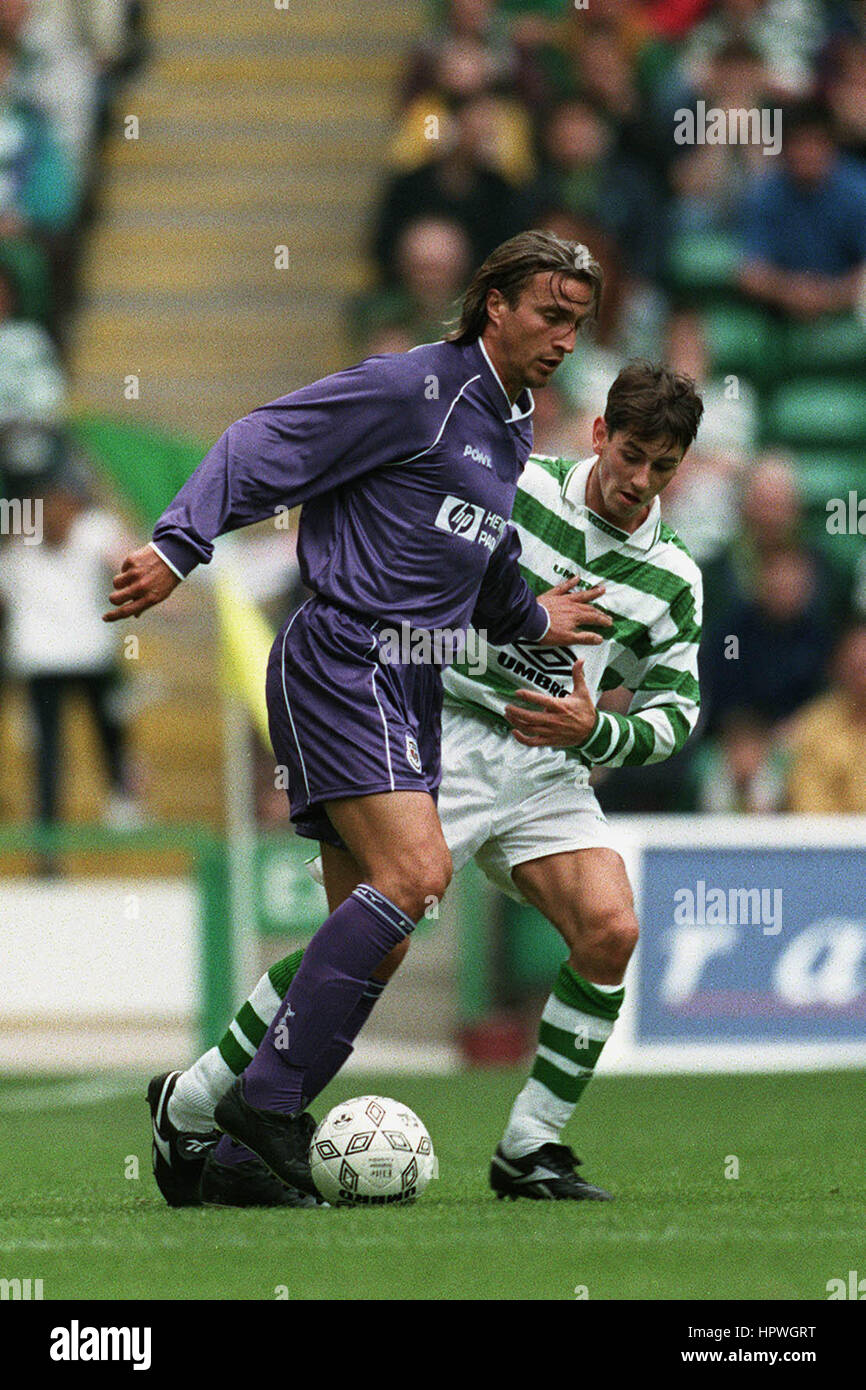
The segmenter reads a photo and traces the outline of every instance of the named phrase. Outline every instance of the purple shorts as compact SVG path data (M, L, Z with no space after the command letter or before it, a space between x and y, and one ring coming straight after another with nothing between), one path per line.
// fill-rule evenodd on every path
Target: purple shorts
M314 596L289 619L277 635L269 658L266 687L270 734L278 764L286 768L291 818L298 834L344 847L323 806L325 801L395 790L426 791L435 799L441 778L441 670L432 664L391 664L380 660L378 630L390 625L384 620L367 620Z

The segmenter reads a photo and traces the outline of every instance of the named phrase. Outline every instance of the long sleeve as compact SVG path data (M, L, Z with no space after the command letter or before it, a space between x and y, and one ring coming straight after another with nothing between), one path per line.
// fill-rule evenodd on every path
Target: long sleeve
M212 557L215 537L273 516L278 508L291 508L338 488L375 469L398 462L425 448L435 436L435 425L425 411L417 380L388 357L374 357L261 407L231 425L212 448L155 525L152 539L158 552L182 577Z
M629 711L626 715L598 710L595 725L587 741L578 748L579 755L587 764L613 766L650 764L662 761L679 751L695 728L700 710L700 694L698 678L698 651L701 629L702 588L698 579L693 586L684 587L671 605L670 614L677 627L676 635L664 641L653 642L650 653L639 667Z
M521 574L518 563L521 547L515 528L509 524L492 555L479 592L472 618L473 627L486 633L487 640L495 645L501 645L517 638L536 641L544 635L549 625L549 616L538 602L533 592Z

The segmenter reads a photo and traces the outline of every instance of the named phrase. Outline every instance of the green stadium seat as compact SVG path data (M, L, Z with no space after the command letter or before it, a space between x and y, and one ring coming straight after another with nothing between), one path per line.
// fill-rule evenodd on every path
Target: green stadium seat
M852 489L866 497L866 447L859 450L821 450L798 452L795 459L798 478L806 506L824 513L828 499L841 497L845 498Z
M848 575L849 581L853 579L863 558L864 536L854 532L838 534L828 532L826 524L826 510L809 517L806 529L806 539L825 555L830 564Z
M733 289L736 270L742 258L740 246L735 238L726 233L716 232L685 232L673 237L668 256L668 277L675 290L692 294L728 291Z
M800 377L778 388L765 410L762 425L762 436L765 443L782 444L797 449L825 449L838 446L853 450L858 446L866 446L866 383L843 381L836 378L815 379Z
M851 375L866 370L866 322L852 314L823 318L817 323L787 325L784 330L783 355L787 369L796 371L798 375L813 371L817 374L837 373Z
M748 306L734 300L723 300L706 308L703 317L708 347L714 374L741 373L757 383L774 375L778 370L778 330L773 320L759 309Z

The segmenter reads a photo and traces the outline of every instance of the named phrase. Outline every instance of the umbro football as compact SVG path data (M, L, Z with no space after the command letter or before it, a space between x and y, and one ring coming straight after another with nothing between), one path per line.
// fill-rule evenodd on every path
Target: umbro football
M432 1177L437 1176L437 1165L430 1137L423 1123L410 1108L392 1099L379 1096L361 1096L335 1106L318 1127L311 1142L310 1159L313 1179L322 1197L333 1205L380 1205L412 1202L423 1193Z

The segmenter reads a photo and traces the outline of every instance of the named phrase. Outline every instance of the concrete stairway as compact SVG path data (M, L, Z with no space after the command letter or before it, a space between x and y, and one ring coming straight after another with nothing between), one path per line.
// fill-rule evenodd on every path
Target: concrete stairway
M77 402L125 413L211 438L253 405L344 365L343 313L346 297L366 284L365 235L381 177L397 78L407 45L427 22L424 3L333 4L314 0L277 9L270 0L214 0L205 8L186 0L149 7L155 52L146 70L125 90L108 146L99 226L91 236L84 272L85 294L74 343L74 388ZM124 378L135 373L140 380L138 401L124 400ZM128 116L138 118L138 139L124 138ZM286 247L287 268L275 268L278 247Z

